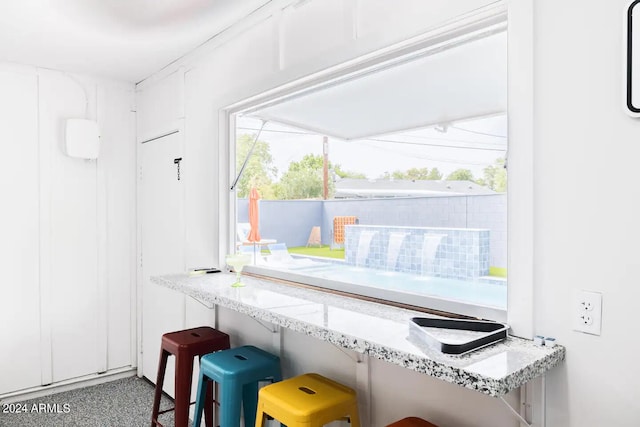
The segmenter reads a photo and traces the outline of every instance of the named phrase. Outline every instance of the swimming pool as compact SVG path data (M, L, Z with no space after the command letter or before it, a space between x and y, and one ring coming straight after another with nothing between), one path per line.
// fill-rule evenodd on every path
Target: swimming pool
M507 284L486 282L481 279L467 280L425 276L393 271L386 271L331 262L315 261L299 259L294 262L283 265L261 267L254 272L258 273L264 269L266 274L287 280L298 281L332 289L370 296L411 305L428 307L445 311L451 311L478 317L484 317L502 321L506 320L507 294ZM458 306L464 307L461 311Z

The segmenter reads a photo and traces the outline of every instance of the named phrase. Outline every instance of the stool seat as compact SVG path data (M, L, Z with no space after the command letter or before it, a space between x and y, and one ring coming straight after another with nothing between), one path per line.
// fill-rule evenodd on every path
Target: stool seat
M263 427L267 415L290 427L320 427L333 421L348 417L353 427L360 427L356 393L353 389L315 373L309 373L263 387L259 392L256 427Z
M439 427L423 419L415 417L408 417L388 425L387 427Z
M243 383L271 377L274 375L274 366L279 366L279 357L253 346L242 346L204 356L201 361L201 367L209 378L214 379L218 382L229 380L239 381Z
M200 417L204 404L204 392L210 381L218 382L220 393L220 427L240 427L241 405L244 413L245 426L253 426L255 422L256 411L258 398L258 381L281 381L280 361L279 357L253 346L244 346L202 356L197 398L196 402L194 427L200 427Z
M225 349L229 349L229 337L227 334L210 327L198 327L190 329L167 333L162 336L162 348L167 350L172 354L176 354L181 351L185 351L193 354L194 356L199 355L204 355L210 353L209 349L213 346Z
M171 355L175 356L175 408L175 427L187 427L189 422L189 412L193 363L194 358L230 347L229 335L210 327L199 327L167 333L162 336L160 358L156 383L151 421L151 427L161 425L158 421L158 416L166 411L159 412L159 409L168 357ZM211 402L210 408L204 413L207 426L213 427L213 388L209 387L206 391L206 399Z

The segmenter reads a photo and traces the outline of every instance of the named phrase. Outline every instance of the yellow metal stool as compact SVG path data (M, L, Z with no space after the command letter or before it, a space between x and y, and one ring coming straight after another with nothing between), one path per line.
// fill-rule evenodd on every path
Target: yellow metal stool
M320 427L331 422L345 418L349 418L352 427L360 427L360 423L357 404L356 392L352 389L318 374L310 373L265 386L259 390L257 415L255 427L264 427L268 415L288 427Z

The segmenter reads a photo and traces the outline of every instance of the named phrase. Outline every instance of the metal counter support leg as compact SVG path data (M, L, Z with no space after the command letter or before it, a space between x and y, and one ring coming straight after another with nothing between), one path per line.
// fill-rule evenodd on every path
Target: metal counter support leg
M538 394L539 398L539 402L533 407L537 407L536 415L534 418L534 425L541 427L546 427L546 378L544 374L538 379L539 385L539 392Z
M367 355L357 354L356 365L356 382L358 393L358 404L360 415L360 424L363 426L371 426L371 397L370 374L370 357Z
M516 412L501 396L500 398L503 402L520 421L521 426L532 427L546 427L546 382L545 375L541 376L530 381L526 384L520 387L520 402L521 404L520 413Z
M281 327L277 325L273 325L273 329L271 330L272 334L272 336L273 352L280 357L282 357L282 329Z

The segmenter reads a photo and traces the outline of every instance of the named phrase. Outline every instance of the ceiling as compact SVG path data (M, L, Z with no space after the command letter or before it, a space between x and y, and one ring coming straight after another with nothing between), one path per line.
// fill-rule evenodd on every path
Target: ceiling
M445 126L471 118L498 114L507 110L507 37L505 31L471 41L359 77L296 96L287 100L247 113L251 117L277 122L312 131L316 133L346 140L359 139L435 125Z
M85 73L133 82L139 82L271 0L6 0L0 2L0 60L68 71Z

